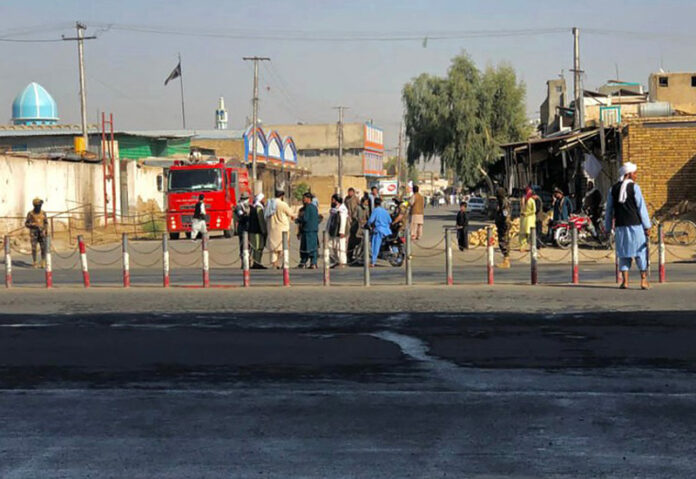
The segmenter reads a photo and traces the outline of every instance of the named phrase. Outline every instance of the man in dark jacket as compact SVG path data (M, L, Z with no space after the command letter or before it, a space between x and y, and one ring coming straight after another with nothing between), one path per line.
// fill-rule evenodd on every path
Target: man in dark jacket
M495 216L495 223L497 230L499 248L503 256L503 261L497 265L498 268L505 269L510 269L509 254L509 234L511 222L511 205L505 189L501 187L499 187L496 192L497 206Z
M603 199L602 193L596 188L593 181L589 181L587 185L588 191L583 200L583 208L590 219L595 231L595 235L599 235L600 227L601 214Z
M468 226L467 203L463 201L460 204L460 209L457 214L456 221L457 231L458 245L461 252L465 249L468 249Z
M251 206L249 214L249 224L248 228L252 262L251 269L267 269L262 264L263 253L266 243L267 231L267 227L264 214L264 197L263 193L259 193L255 198L254 204Z
M312 194L308 192L303 195L303 210L301 215L297 219L300 229L300 262L297 268L305 268L308 260L310 261L309 269L317 269L318 232L319 224L319 215L317 207L312 202Z

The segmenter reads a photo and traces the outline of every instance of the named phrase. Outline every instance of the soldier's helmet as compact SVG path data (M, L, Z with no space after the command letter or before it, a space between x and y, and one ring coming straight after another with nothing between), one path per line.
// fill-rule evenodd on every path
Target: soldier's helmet
M34 198L32 202L33 206L40 206L44 204L43 200L37 197L35 198Z

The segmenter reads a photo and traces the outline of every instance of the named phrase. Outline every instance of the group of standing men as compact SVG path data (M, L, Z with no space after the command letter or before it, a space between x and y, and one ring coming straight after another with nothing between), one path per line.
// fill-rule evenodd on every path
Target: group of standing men
M331 267L344 267L355 259L355 250L363 240L365 228L372 228L371 248L373 266L376 261L383 239L393 233L394 228L402 231L410 215L412 239L418 240L422 237L425 199L419 192L418 186L414 186L410 204L395 196L395 212L391 216L383 204L377 188L373 187L360 198L353 187L349 188L345 197L335 193L331 198L331 207L324 227L328 236ZM257 195L250 206L248 194L243 193L234 212L240 243L240 255L243 248L242 233L247 231L253 269L265 269L262 263L263 249L270 250L272 267L280 268L279 259L282 253L282 232L289 232L293 221L298 225L297 237L300 242L300 261L297 268L317 269L320 225L323 220L316 197L310 192L304 193L298 214L294 215L292 208L284 201L284 191L277 191L274 199L266 201L263 194ZM194 222L199 209L203 210L201 216L204 222L205 213L202 205L194 215Z

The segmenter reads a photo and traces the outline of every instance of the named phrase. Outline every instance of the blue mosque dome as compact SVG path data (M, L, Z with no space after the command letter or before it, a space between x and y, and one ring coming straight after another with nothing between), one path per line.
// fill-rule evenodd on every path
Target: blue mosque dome
M16 125L45 125L56 124L58 119L56 102L46 90L46 89L37 83L32 82L20 93L15 98L12 105L12 122Z

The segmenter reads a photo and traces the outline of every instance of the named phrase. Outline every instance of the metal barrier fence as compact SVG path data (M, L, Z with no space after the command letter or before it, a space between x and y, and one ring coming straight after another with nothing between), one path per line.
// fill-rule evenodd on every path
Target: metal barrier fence
M76 235L76 248L60 253L53 247L51 239L47 237L45 265L45 288L53 288L55 279L54 274L56 270L81 270L83 287L88 288L92 286L89 266L108 267L120 264L122 275L122 287L127 288L131 286L132 265L145 270L162 265L162 287L171 287L171 268L201 268L201 288L211 288L210 273L211 264L217 268L229 268L239 264L242 270L241 286L250 287L252 280L250 261L251 254L248 234L244 233L239 243L241 250L228 252L236 259L225 261L223 257L212 255L209 250L209 239L207 233L196 246L175 248L170 244L166 233L161 235L161 242L154 242L151 246L139 245L129 240L129 235L123 232L120 243L108 246L89 245L83 235ZM614 251L602 251L598 257L579 248L577 231L572 234L572 246L559 257L553 258L537 249L536 230L531 228L529 252L520 252L519 256L509 255L514 262L529 259L531 285L539 284L539 265L541 259L547 264L569 264L569 284L579 284L581 258L596 261L614 257L618 276L618 263ZM404 246L404 285L413 285L413 269L414 259L444 256L444 284L450 286L454 284L454 261L452 243L453 227L445 227L443 239L431 245L414 244L423 253L414 255L410 231L406 228ZM658 239L657 248L649 248L649 260L656 259L658 264L658 282L663 283L667 281L666 266L669 258L684 261L696 261L696 253L685 256L665 244L662 226L658 225ZM487 227L486 244L470 249L479 250L480 254L458 256L458 260L467 264L475 264L486 258L481 266L486 268L486 284L494 285L495 267L494 263L495 247L492 227ZM321 284L327 287L331 285L330 269L336 265L329 236L324 231L320 248L323 265L323 278ZM352 263L362 262L363 286L371 286L370 231L364 230L362 239L361 258L353 258ZM9 236L4 236L5 287L13 287L12 251L25 255L31 253L14 247ZM282 240L281 264L277 267L282 270L282 286L290 286L290 259L289 234L285 231ZM142 260L155 254L154 259ZM234 245L237 241L226 243Z

